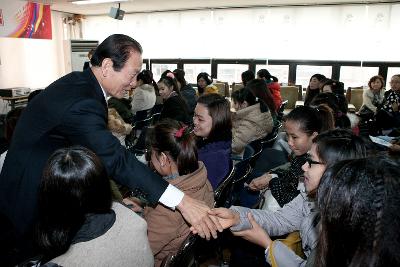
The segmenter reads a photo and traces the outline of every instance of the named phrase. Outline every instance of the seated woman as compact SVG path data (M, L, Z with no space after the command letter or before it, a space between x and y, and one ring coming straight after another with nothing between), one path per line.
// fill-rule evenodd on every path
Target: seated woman
M275 111L279 111L278 110L282 102L282 99L280 91L280 86L276 77L271 75L269 71L266 69L260 69L257 73L257 78L260 79L264 80L272 96L275 108L276 108Z
M151 164L163 178L193 198L204 201L212 208L213 203L213 190L207 179L207 172L203 163L198 161L195 139L189 128L182 123L170 120L166 120L157 124L154 128L150 128L147 137L147 143L151 151ZM155 266L159 266L164 258L169 254L175 255L181 244L186 238L190 232L188 225L182 216L179 212L174 212L162 205L159 205L154 208L146 207L145 209L144 216L148 224L148 236L151 248L155 258Z
M177 84L180 92L182 96L185 100L188 106L189 113L192 117L193 116L195 107L196 106L197 98L196 92L193 88L189 82L188 84L185 78L185 71L181 69L175 69L173 73L177 81Z
M382 76L378 75L376 75L371 78L368 83L369 89L364 90L363 93L363 103L359 111L359 115L366 119L369 119L373 117L376 113L378 108L380 108L382 104L384 97L385 90L384 89L384 80Z
M378 112L376 117L377 123L379 128L388 129L398 127L400 127L400 108L399 110L400 102L400 73L392 76L390 83L391 89L385 92L384 97L382 104L382 109Z
M253 71L249 70L247 70L243 72L242 71L241 78L243 86L246 86L248 82L253 80L255 79L255 75Z
M246 88L242 88L232 93L232 98L236 112L232 114L232 153L241 156L243 153L246 145L248 145L251 141L262 138L272 131L273 125L272 117L266 104L262 100L256 101L256 97ZM259 83L264 87L266 86L262 80L255 80L248 83Z
M333 93L339 95L344 95L345 91L344 90L344 85L342 82L333 80L331 79L327 79L322 83L321 88L321 92L328 92Z
M198 74L197 79L197 88L198 96L202 96L204 94L218 93L218 89L215 85L211 84L213 83L213 79L212 78L209 74L205 72L202 72Z
M158 86L159 92L164 101L163 106L160 117L160 120L167 118L173 119L187 124L191 124L191 119L189 115L188 108L187 104L180 94L176 80L172 72L170 72L160 79L157 84Z
M121 204L113 202L107 173L100 159L91 151L83 147L76 146L57 150L51 155L45 168L38 195L38 208L39 212L37 230L37 244L43 254L52 262L62 266L153 266L153 258L146 233L146 223L143 219Z
M274 260L278 266L305 266L306 260L298 256L280 241L272 241L270 236L278 236L298 231L300 232L302 247L307 259L316 247L318 242L318 220L316 204L317 193L321 178L326 168L341 160L366 157L366 148L362 139L352 134L349 130L336 129L321 134L315 137L312 144L309 157L302 167L304 171L305 181L305 191L283 207L275 212L264 210L250 209L242 207L233 206L229 209L222 208L214 209L209 213L218 217L224 229L229 227L234 235L242 237L266 249L266 258L269 263ZM339 264L335 266L346 266ZM322 196L328 196L327 193Z
M271 189L271 193L278 203L281 208L293 199L299 194L298 187L299 180L303 173L301 166L307 161L308 157L307 153L311 148L313 138L320 133L334 128L334 120L332 111L327 105L321 105L316 108L305 106L301 106L294 109L284 118L284 125L289 145L292 152L290 159L289 166L285 166L266 172L261 169L256 168L251 175L258 175L259 177L252 180L249 185L249 189L257 191L267 188ZM264 162L264 165L268 166L268 162L265 162L262 154L257 161Z
M134 87L132 101L131 103L133 116L138 111L147 110L152 108L156 102L156 89L157 85L154 80L152 72L149 70L142 70L137 76L137 85L135 89Z
M315 75L311 76L308 87L307 87L304 101L304 105L307 106L308 106L314 97L319 94L321 85L326 78L324 75L320 74L313 74Z
M320 238L317 249L315 266L329 267L334 266L372 266L376 267L393 266L400 266L400 233L399 229L400 215L400 199L398 195L400 188L399 178L400 174L399 162L380 156L340 162L325 172L318 190L318 204L321 216L320 225Z
M232 167L231 156L232 130L232 125L230 107L230 102L218 94L208 94L200 97L197 103L193 120L194 124L194 134L199 137L197 142L199 159L201 161L205 164L207 171L208 178L214 190L216 189L219 184L227 175Z

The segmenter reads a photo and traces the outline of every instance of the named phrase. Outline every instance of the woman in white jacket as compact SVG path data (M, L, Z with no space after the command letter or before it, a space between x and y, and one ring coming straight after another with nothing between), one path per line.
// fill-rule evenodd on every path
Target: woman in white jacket
M328 166L341 160L364 157L366 156L366 148L362 139L352 134L350 131L342 129L336 129L321 134L314 138L309 157L303 167L305 179L304 184L306 189L305 193L300 194L294 199L276 212L233 206L229 209L221 208L213 209L209 214L217 216L224 229L229 227L234 235L242 237L266 249L266 259L271 265L271 258L268 251L273 248L273 256L278 266L305 266L307 261L297 255L280 241L272 241L270 236L278 236L294 232L299 231L302 242L302 246L305 256L309 257L312 250L316 247L318 239L318 230L317 226L319 222L318 212L315 205L316 195L321 177Z
M137 77L137 86L134 90L133 96L131 104L132 104L132 113L135 114L139 111L150 109L155 105L156 99L156 91L157 85L153 78L153 73L149 70L142 70Z

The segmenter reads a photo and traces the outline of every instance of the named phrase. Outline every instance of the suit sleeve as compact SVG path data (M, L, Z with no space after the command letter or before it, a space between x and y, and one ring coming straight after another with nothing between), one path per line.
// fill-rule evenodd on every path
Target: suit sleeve
M119 183L132 189L139 188L144 197L152 203L156 203L168 186L168 183L159 176L153 172L146 166L137 160L134 154L127 151L111 133L107 128L106 121L106 113L101 103L95 100L84 100L75 104L64 114L62 123L58 130L66 136L73 145L81 145L90 149L96 153L101 159L106 168L108 175Z

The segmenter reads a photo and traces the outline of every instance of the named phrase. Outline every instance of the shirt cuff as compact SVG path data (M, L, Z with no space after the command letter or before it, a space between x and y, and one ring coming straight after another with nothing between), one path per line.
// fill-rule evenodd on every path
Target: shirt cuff
M172 185L170 183L167 188L161 196L159 200L159 202L170 208L174 210L177 205L181 202L184 196L184 193Z

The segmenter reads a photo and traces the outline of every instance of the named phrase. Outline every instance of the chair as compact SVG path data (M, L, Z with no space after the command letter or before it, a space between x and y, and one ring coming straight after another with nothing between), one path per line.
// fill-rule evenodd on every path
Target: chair
M151 115L158 114L156 113L161 113L163 106L163 104L156 104L156 106L155 104L151 110Z
M149 109L145 110L137 111L134 117L133 121L134 125L137 121L142 121L150 117L151 117L151 110L153 109Z
M348 103L354 105L355 109L355 111L358 111L362 105L363 103L363 95L364 89L361 87L349 87L346 92L346 98L348 102Z
M299 100L298 97L299 96L298 89L296 86L281 86L281 88L280 90L282 99L284 99L288 100L288 102L285 108L291 110L295 108L295 102Z
M260 155L263 149L263 145L261 139L258 139L253 141L248 145L251 146L253 148L254 152L250 159L249 163L252 168L254 168L255 164L255 163Z
M225 97L229 97L229 86L227 82L222 82L218 81L213 84L218 88L218 93L223 96Z
M287 106L289 101L288 100L284 100L284 102L283 100L277 112L277 119L280 123L282 120L284 115L284 111L286 107Z
M176 255L169 255L165 258L164 259L161 264L161 267L179 267L183 266L194 267L200 266L196 258L196 254L195 251L200 237L197 235L189 234L189 235L182 244L178 251Z
M235 91L240 89L244 87L242 83L237 83L233 82L232 85L231 96L234 91L235 93Z

